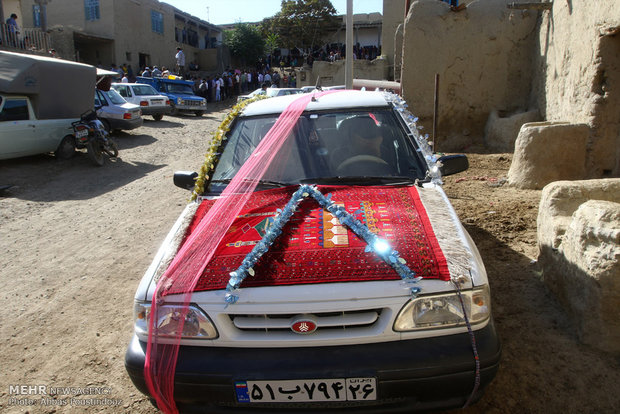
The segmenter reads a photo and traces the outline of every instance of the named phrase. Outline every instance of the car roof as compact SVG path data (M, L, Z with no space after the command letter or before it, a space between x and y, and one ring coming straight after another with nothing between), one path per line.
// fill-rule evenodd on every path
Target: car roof
M307 111L318 111L332 109L361 109L369 107L389 107L390 105L383 92L351 90L338 90L337 92L331 93L321 96L315 101L309 102L306 108ZM243 111L241 116L251 116L271 114L278 114L284 111L289 104L295 100L308 95L294 94L279 97L275 97L254 102L248 105Z

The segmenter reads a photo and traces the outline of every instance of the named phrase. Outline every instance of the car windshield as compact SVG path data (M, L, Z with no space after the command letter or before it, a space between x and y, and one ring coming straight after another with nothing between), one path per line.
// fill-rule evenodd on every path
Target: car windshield
M109 91L105 91L105 92L112 103L120 105L126 103L124 99L115 89L111 88Z
M275 158L263 178L263 185L289 185L302 183L351 184L359 185L411 183L426 176L426 167L417 150L417 145L407 134L402 123L390 108L382 108L373 110L304 113L299 119L290 137ZM242 117L233 125L207 191L211 193L221 192L225 186L234 176L276 121L277 115Z
M193 95L193 91L189 85L172 83L167 83L166 85L165 83L167 93L176 94L186 94Z
M134 94L138 96L155 95L159 95L159 94L152 86L148 85L135 85L134 87L133 85L133 90Z

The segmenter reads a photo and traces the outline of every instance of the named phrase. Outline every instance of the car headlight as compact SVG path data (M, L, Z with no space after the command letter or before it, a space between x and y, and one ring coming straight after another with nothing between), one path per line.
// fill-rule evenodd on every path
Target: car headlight
M394 330L399 332L426 329L455 327L465 324L463 309L457 293L452 293L424 296L420 296L408 302L399 313L394 324ZM489 289L487 285L468 291L461 291L463 302L469 321L472 325L482 323L489 318L491 310Z
M177 98L177 103L178 105L182 105L183 103L183 102L182 98Z
M212 339L217 338L218 334L216 328L208 317L201 309L191 304L186 311L181 339ZM181 318L183 318L183 306L179 305L163 305L158 307L158 318L156 322L158 336L164 338L176 337ZM148 330L151 314L151 304L143 302L134 302L134 329L137 334L148 335Z

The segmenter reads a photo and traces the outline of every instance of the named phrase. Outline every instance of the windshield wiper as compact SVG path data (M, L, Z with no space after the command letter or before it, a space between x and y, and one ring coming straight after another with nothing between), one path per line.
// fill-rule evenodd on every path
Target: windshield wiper
M270 187L273 188L278 188L292 185L296 185L293 183L288 183L270 180L258 180L258 184L257 185ZM210 183L218 183L227 184L229 183L233 180L229 178L227 179L211 180ZM251 181L248 179L244 180L247 181Z
M334 176L332 177L321 177L309 178L300 180L300 183L307 184L351 184L374 185L378 184L387 185L409 185L417 183L415 178L403 176Z

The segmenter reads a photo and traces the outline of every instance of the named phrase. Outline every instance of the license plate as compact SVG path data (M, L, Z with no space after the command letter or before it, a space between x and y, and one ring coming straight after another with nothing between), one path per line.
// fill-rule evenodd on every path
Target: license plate
M294 402L354 401L371 401L377 399L376 388L376 378L369 377L364 378L318 379L251 381L238 381L234 384L238 402L243 403Z
M83 129L75 131L75 136L76 138L80 138L84 137L88 135L88 130L86 129Z

